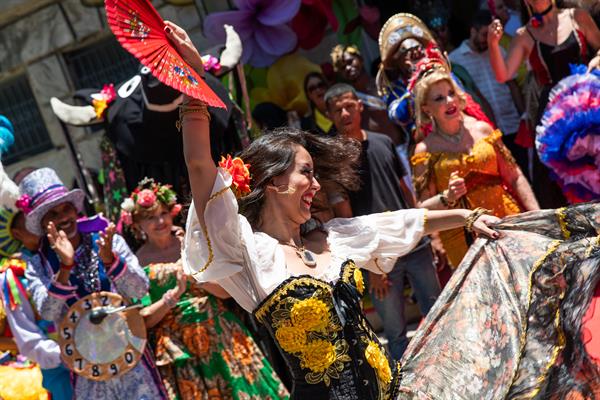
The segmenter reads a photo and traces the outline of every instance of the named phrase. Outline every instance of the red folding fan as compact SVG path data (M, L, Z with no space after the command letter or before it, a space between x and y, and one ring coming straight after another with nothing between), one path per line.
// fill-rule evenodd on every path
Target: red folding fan
M164 31L165 24L159 14L149 0L105 0L105 5L108 23L112 31L122 46L137 58L144 65L150 69L153 75L163 83L177 90L206 103L210 106L225 108L226 107L220 98L215 94L198 74L183 60L169 40Z

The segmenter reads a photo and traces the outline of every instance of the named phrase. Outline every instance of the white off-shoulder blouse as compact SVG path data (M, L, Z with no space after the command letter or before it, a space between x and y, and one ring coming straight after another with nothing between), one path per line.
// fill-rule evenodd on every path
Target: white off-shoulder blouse
M219 169L204 216L206 231L200 226L194 206L191 205L186 224L186 233L182 254L184 270L201 282L215 282L222 286L246 311L251 312L281 283L293 275L286 267L284 252L277 240L262 232L254 232L246 218L238 213L238 204L233 192L228 189L232 180L227 172ZM408 209L350 218L334 219L323 225L328 234L328 243L331 254L331 266L314 275L314 277L333 284L339 277L343 261L353 260L356 265L376 273L388 272L392 269L397 258L408 253L424 235L425 209Z

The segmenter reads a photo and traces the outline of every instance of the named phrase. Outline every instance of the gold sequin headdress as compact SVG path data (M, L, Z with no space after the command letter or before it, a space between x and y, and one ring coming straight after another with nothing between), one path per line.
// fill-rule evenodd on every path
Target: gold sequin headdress
M379 69L376 80L378 89L381 95L386 94L389 81L385 73L383 66L390 55L394 54L400 44L407 39L414 39L418 41L426 48L431 42L435 42L433 35L424 23L417 17L411 14L405 13L398 13L389 18L383 26L380 32L378 42L382 62Z

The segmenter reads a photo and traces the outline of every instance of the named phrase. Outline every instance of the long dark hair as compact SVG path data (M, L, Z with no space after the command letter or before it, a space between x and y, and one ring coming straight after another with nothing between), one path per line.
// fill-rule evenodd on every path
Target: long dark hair
M308 83L311 78L317 78L321 80L325 85L328 85L328 81L322 73L313 71L314 72L310 72L305 76L303 84L304 93L309 105L310 110L311 114L314 113L315 104L311 100L308 95Z
M261 213L265 200L266 187L270 184L273 178L284 174L289 167L294 163L297 146L302 146L307 150L313 159L315 174L321 185L334 183L349 191L354 191L358 189L360 184L357 167L361 149L357 141L343 137L328 137L316 135L300 130L292 128L281 128L264 134L250 145L241 155L244 162L250 164L252 192L239 200L241 214L245 216L253 227L261 225Z

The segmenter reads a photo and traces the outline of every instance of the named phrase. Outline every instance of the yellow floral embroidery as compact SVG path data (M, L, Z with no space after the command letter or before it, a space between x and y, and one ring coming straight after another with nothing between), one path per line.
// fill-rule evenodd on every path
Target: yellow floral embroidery
M362 271L358 268L354 262L349 261L345 266L343 272L342 276L342 280L346 283L353 284L361 295L364 293L364 281ZM354 284L350 279L351 276L354 280Z
M362 272L359 268L355 268L353 274L354 280L356 284L356 287L358 291L361 295L364 293L364 281Z
M276 338L282 348L289 353L293 353L302 352L306 346L307 339L305 330L301 328L293 326L289 324L284 324L277 329L275 333Z
M561 230L563 234L564 239L569 239L571 235L571 233L568 228L568 225L566 219L566 207L564 207L556 210L556 214Z
M382 382L387 385L391 381L392 377L391 369L388 362L387 358L381 350L378 344L373 341L370 341L365 351L365 357L370 365L374 368L377 374L378 379Z
M331 287L323 282L312 278L305 277L297 279L282 287L275 293L254 313L261 322L268 323L264 318L268 315L272 317L271 323L275 331L275 337L282 350L291 354L298 358L301 367L307 370L305 381L310 384L317 384L322 382L328 386L332 379L340 379L340 372L344 370L344 364L351 361L348 344L343 338L339 338L342 327L336 314L332 312ZM299 299L287 296L288 291L293 289L299 285L313 286L315 290L311 297L304 299Z
M324 295L327 296L331 294L331 287L324 282L308 277L303 277L301 278L297 278L278 289L277 292L270 296L267 301L255 311L255 316L260 322L265 323L264 319L273 307L282 302L288 294L288 291L293 290L297 287L307 285L319 288L319 289L328 292Z
M344 363L352 361L348 354L349 350L348 343L343 339L335 341L335 343L317 339L309 344L305 350L300 356L301 362L301 366L307 368L312 371L305 376L306 382L310 384L317 384L323 381L328 387L332 379L340 379L340 374L344 369Z
M334 345L327 341L323 340L314 340L305 347L300 357L301 361L301 365L303 368L307 368L316 373L321 373L327 370L336 360L336 350Z
M290 315L292 324L307 331L322 331L329 325L329 311L326 305L323 301L314 298L310 298L305 300L299 301L293 305Z

